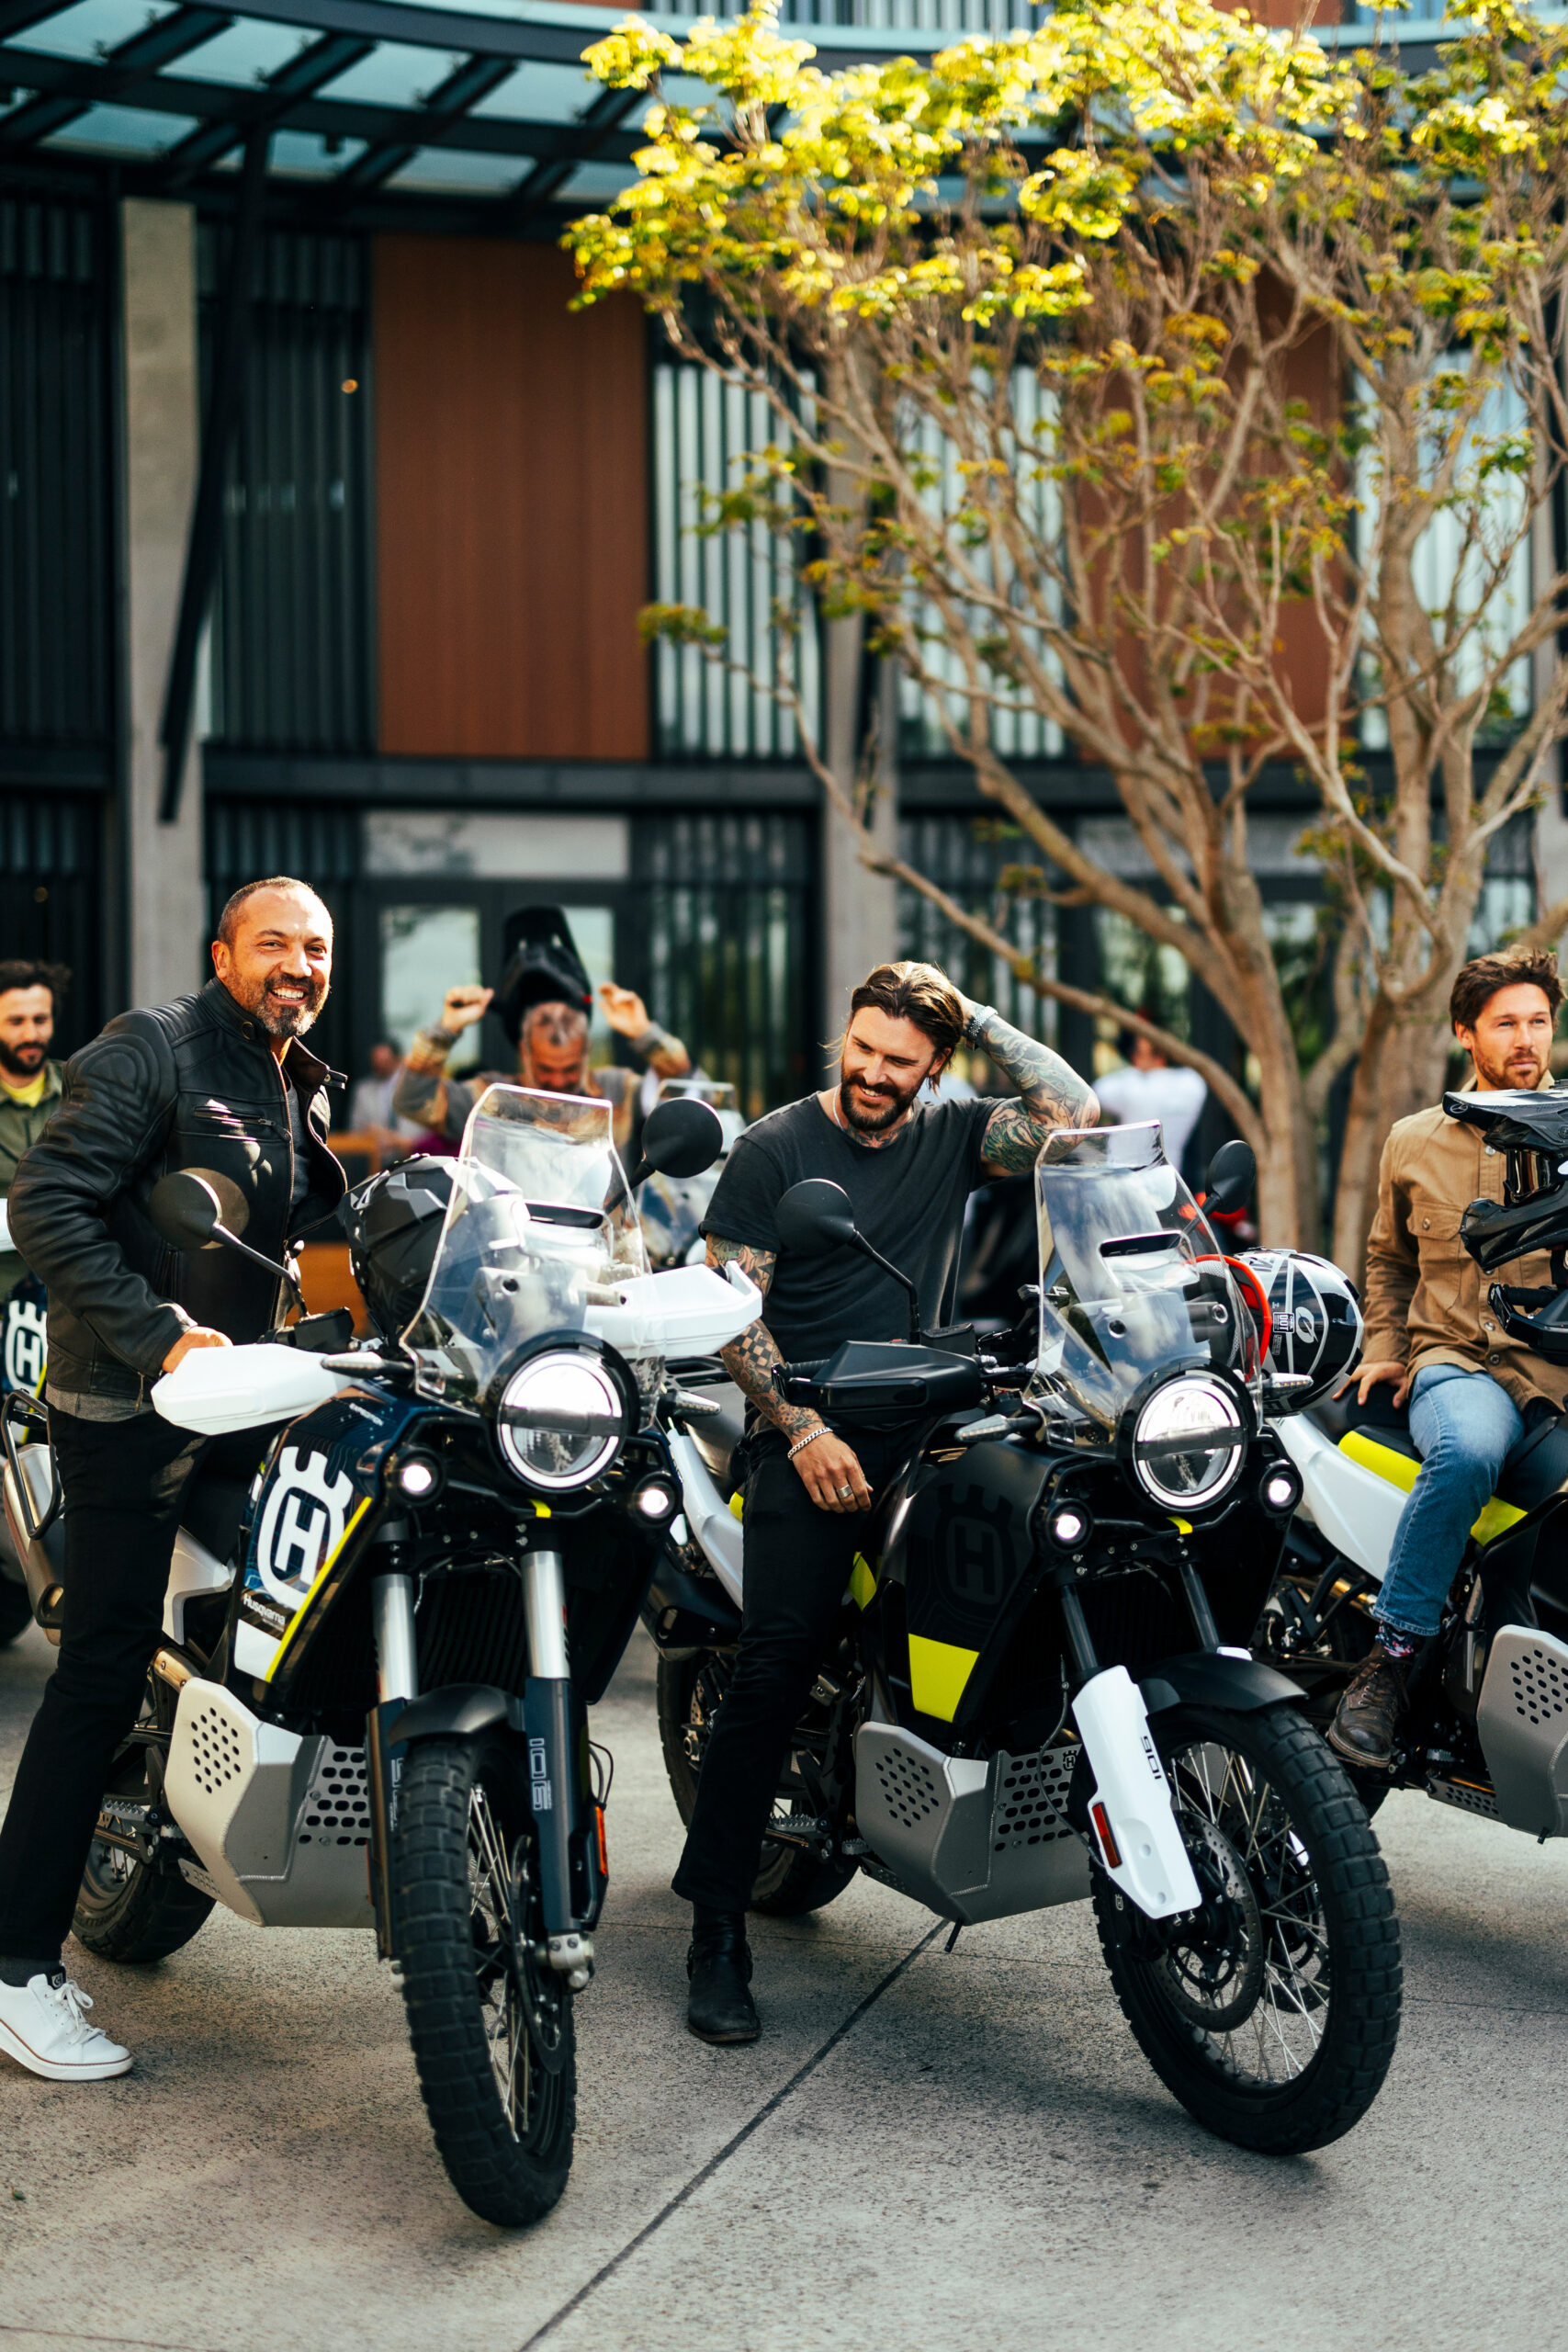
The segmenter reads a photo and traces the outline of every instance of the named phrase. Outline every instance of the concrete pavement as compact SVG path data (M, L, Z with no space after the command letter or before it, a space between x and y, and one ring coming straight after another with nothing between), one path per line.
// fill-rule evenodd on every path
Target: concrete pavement
M1562 2343L1562 2166L1568 2088L1568 1855L1404 1795L1378 1822L1402 1904L1407 1984L1404 2027L1390 2085L1356 2134L1315 2156L1277 2164L1231 2149L1198 2130L1153 2078L1115 2009L1086 1905L967 1932L951 1957L915 1906L863 1879L817 1920L758 1927L758 1990L767 2031L752 2052L706 2050L682 2025L685 1921L667 1885L680 1843L652 1721L652 1652L640 1638L593 1727L617 1756L599 1977L580 2007L580 2127L574 2176L557 2214L531 2235L508 2237L467 2215L446 2185L426 2132L394 1983L359 1936L252 1929L219 1912L187 1950L150 1973L113 1970L69 1947L70 1963L139 2064L122 2082L71 2088L39 2083L0 2059L0 2352L48 2352L92 2343L222 2352L568 2352L630 2346L654 2352L803 2352L803 2347L919 2347L919 2352L1213 2352L1262 2345L1271 2352L1468 2352ZM6 1786L53 1653L33 1634L0 1655L0 1789Z

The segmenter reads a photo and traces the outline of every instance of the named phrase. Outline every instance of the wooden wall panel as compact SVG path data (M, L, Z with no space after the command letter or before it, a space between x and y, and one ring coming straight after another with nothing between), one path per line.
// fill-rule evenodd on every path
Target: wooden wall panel
M632 300L570 314L574 276L569 258L547 245L389 235L377 240L374 319L380 748L390 754L555 759L643 759L649 749L647 669L634 618L649 594L645 320Z

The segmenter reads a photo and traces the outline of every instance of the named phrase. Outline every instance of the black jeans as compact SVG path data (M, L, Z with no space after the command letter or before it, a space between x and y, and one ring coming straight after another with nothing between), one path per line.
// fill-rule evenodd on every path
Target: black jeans
M736 1913L748 1906L788 1743L829 1643L854 1556L868 1537L869 1514L824 1512L810 1499L780 1432L769 1426L748 1436L745 1453L743 1627L735 1668L707 1741L690 1830L672 1886L678 1895L697 1904ZM897 1451L857 1434L850 1437L877 1498Z
M0 1837L0 1956L52 1966L60 1960L115 1752L139 1716L148 1664L162 1637L163 1609L182 1494L207 1442L149 1413L123 1422L91 1422L52 1410L51 1431L63 1497L64 1601L59 1659L28 1734Z

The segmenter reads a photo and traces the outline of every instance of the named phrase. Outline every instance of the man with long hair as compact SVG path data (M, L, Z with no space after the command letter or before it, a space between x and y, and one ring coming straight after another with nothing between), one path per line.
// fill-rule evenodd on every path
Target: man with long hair
M786 1403L773 1385L777 1363L826 1358L846 1339L902 1339L908 1329L906 1293L861 1255L807 1258L782 1248L773 1214L784 1193L806 1178L830 1178L847 1192L861 1234L917 1284L923 1329L952 1321L966 1199L986 1179L1030 1169L1054 1128L1094 1126L1099 1114L1093 1091L1054 1052L963 996L933 965L881 964L853 993L835 1083L760 1120L733 1147L704 1223L711 1265L736 1260L764 1294L763 1314L724 1351L725 1364L748 1398L747 1430L735 1469L744 1488L745 1600L739 1653L704 1757L693 1820L673 1888L694 1905L688 2025L704 2040L734 2043L758 2037L744 1919L788 1740L825 1651L873 1497L892 1468L894 1451L873 1437L850 1442L813 1409ZM955 1048L965 1040L1018 1089L1016 1099L931 1100Z

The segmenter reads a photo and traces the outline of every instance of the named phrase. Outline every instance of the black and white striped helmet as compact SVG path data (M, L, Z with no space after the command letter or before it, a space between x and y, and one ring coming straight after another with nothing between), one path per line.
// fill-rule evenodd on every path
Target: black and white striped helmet
M1244 1262L1252 1269L1269 1302L1272 1324L1266 1369L1274 1376L1308 1377L1313 1386L1292 1393L1288 1401L1293 1409L1311 1403L1326 1394L1357 1363L1361 1351L1364 1325L1357 1290L1342 1271L1326 1259L1302 1251L1257 1250L1245 1254Z

